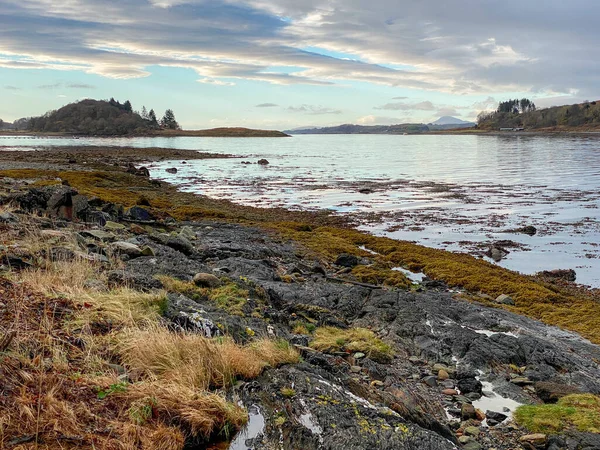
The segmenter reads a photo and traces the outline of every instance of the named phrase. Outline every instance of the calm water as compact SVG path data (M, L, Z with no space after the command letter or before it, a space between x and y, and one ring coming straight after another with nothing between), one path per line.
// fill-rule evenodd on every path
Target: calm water
M112 145L190 149L237 155L242 158L154 164L150 167L153 177L178 184L182 190L194 192L256 206L284 206L290 208L328 208L343 214L358 214L363 220L364 228L376 234L420 242L426 245L473 253L483 252L495 240L512 240L522 248L506 247L510 252L500 264L525 273L532 273L542 269L574 268L580 282L600 287L600 137L518 136L453 136L433 135L415 136L305 135L282 139L178 138L151 138L29 139L0 137L0 146L17 146L24 149L40 146L65 145ZM539 231L534 237L507 232L510 228L533 224ZM270 165L242 164L242 160L254 162L261 158L269 159ZM164 171L170 167L178 167L178 173L172 176Z

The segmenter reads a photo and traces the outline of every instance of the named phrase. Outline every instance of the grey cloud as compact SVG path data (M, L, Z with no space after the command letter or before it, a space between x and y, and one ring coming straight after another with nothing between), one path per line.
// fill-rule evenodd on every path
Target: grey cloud
M303 113L311 115L341 114L342 112L341 110L322 106L318 105L308 105L304 104L299 106L291 106L287 108L287 111L295 113Z
M488 98L482 101L473 103L470 108L472 108L479 111L484 110L495 109L498 105L498 101L493 97L489 96Z
M15 86L9 85L5 85L4 88L8 90L20 90L21 88Z
M49 90L56 89L62 87L62 83L56 83L52 84L48 84L42 85L37 86L38 89L44 89Z
M255 107L260 108L267 108L276 107L280 105L273 103L263 103L255 105Z
M462 115L455 108L449 107L445 107L447 108L441 108L436 111L436 115L439 116L452 116L459 117Z
M67 88L76 89L94 89L97 87L95 86L90 84L80 83L71 83L66 85Z
M390 110L413 111L431 111L436 109L436 106L432 102L428 101L413 103L400 103L402 102L394 103L388 103L384 105L373 108L379 110Z
M597 95L597 74L600 69L599 27L600 3L589 0L547 0L542 9L537 2L477 0L465 0L460 8L444 0L424 2L403 2L400 15L397 0L234 0L208 2L203 0L132 0L121 2L30 0L4 0L0 5L0 39L4 51L18 58L0 58L0 67L75 70L116 78L148 77L151 65L161 65L191 68L204 80L239 78L278 84L309 84L328 85L347 80L460 94L488 94L505 91L590 97ZM341 59L302 50L309 46L356 55L357 60ZM301 67L295 74L273 72L270 67ZM393 65L408 66L414 70L392 70Z
M410 98L405 96L400 96L398 97L393 97L392 100L404 100Z

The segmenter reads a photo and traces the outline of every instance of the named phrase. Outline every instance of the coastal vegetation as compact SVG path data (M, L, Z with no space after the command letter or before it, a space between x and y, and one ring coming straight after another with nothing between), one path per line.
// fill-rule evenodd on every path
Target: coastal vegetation
M128 174L121 170L109 170L88 172L21 169L0 171L0 176L35 180L38 185L67 182L82 194L131 207L139 204L141 197L156 217L172 217L178 220L199 220L208 218L256 225L277 235L301 244L305 251L329 261L344 253L361 257L373 257L376 263L366 268L355 268L356 279L407 288L411 284L401 273L390 268L400 266L463 289L473 294L464 296L494 307L499 307L577 332L596 343L600 343L600 304L590 295L560 287L534 277L520 274L466 254L454 253L426 247L409 242L374 236L351 228L345 219L323 212L291 211L279 208L262 209L237 205L230 202L178 191L174 187L166 185L157 186L145 178ZM511 296L515 301L515 305L497 305L492 300L503 294ZM378 254L374 256L360 247L362 246Z
M287 442L302 436L303 448L319 448L325 443L336 449L348 434L360 448L378 448L380 442L392 442L389 448L415 448L427 438L444 450L468 438L513 448L525 432L593 431L597 428L597 402L587 393L595 391L596 360L580 356L594 346L585 341L558 337L544 340L544 325L489 308L505 309L574 331L600 343L600 306L589 293L513 272L470 256L374 236L356 230L348 219L325 212L261 209L178 191L175 187L149 178L134 150L59 149L52 160L52 152L29 153L29 160L53 168L0 170L0 375L3 377L3 396L0 398L0 447L24 444L24 448L205 448L209 443L228 441L250 420L263 423L261 442ZM556 405L536 405L519 410L519 427L498 438L493 425L507 418L502 412L478 411L466 395L482 386L474 375L458 378L454 357L479 362L475 368L511 381L543 401L542 391L533 391L534 375L550 373L562 383L555 392L565 393ZM54 216L52 202L74 188L73 205L87 205L77 221ZM528 336L517 343L524 350L518 353L497 344L508 337L500 329ZM463 421L452 429L441 405L449 403ZM430 278L415 286L398 268L424 273ZM545 355L535 351L542 341L549 351L562 357L546 362ZM166 149L152 149L148 154L149 162L166 156ZM489 316L504 317L501 329L489 323ZM495 303L496 296L510 296L514 304ZM14 167L26 167L28 155L14 161ZM251 439L249 427L235 439ZM176 150L179 162L192 154ZM490 429L477 428L486 416ZM20 155L0 155L1 162Z
M525 98L520 100L510 100L500 103L495 111L481 113L478 117L478 128L484 130L497 130L501 128L524 128L530 130L566 130L594 130L600 127L600 104L595 101L587 101L583 103L538 109L533 102Z
M161 317L166 303L166 291L142 292L128 287L96 288L106 284L107 270L121 268L122 262L117 258L110 258L108 265L80 256L70 259L51 257L51 248L60 241L64 249L80 252L80 243L67 232L49 232L41 229L39 219L32 217L17 230L4 230L2 242L39 255L36 266L29 269L4 272L0 280L0 296L2 303L0 318L0 350L2 357L0 372L3 382L3 395L0 401L0 447L23 444L29 448L79 448L83 444L98 448L130 448L181 449L186 441L204 442L208 439L226 439L247 422L247 413L243 408L227 399L221 391L239 380L252 380L268 367L299 362L299 354L285 341L260 336L241 344L228 337L216 339L167 327Z
M569 429L585 432L594 433L600 433L600 397L590 394L572 394L559 399L556 404L531 405L524 405L518 408L515 413L515 419L519 424L524 426L531 431L535 433L554 433Z

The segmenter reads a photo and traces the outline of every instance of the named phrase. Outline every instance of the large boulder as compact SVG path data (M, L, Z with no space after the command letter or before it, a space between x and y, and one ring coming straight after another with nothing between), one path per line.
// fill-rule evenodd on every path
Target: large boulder
M458 388L462 394L475 393L482 394L482 383L475 378L466 378L458 380L457 384Z
M344 253L338 256L335 262L335 264L339 266L351 268L356 266L359 264L359 260L357 256L352 255Z
M197 286L202 287L215 288L220 286L221 282L219 278L214 275L206 273L198 273L194 276L193 281Z
M69 186L60 186L53 189L50 197L47 202L46 212L49 216L67 220L71 220L77 217L74 206L75 206L74 198L78 196L78 192ZM87 199L84 203L80 198L78 201L78 208L87 208Z
M156 220L156 217L150 212L146 209L140 206L133 206L125 211L124 216L125 219L128 220L142 222L148 222Z
M132 258L143 256L143 252L141 248L137 245L128 242L122 241L118 241L111 244L111 249L115 252L119 254L124 254Z
M581 393L581 391L578 387L559 383L547 382L537 382L534 386L537 394L540 399L545 403L555 403L561 398L568 395L579 393Z

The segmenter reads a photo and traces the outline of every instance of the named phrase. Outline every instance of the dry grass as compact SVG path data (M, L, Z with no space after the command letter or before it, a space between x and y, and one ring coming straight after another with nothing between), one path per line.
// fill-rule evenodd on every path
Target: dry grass
M174 381L187 387L205 390L229 385L237 378L251 379L259 375L265 367L298 362L299 354L285 342L263 339L257 340L245 346L241 346L228 339L208 339L200 335L187 333L173 333L161 327L153 327L146 330L134 329L123 332L116 350L124 364L134 373L145 379Z
M342 329L328 326L317 328L314 334L314 338L309 345L316 350L328 352L342 351L353 352L360 352L364 353L370 358L376 361L383 362L389 362L393 356L393 351L391 347L380 339L370 330L363 328L356 328Z
M297 362L300 358L287 342L258 340L242 346L227 338L212 340L196 335L173 333L161 324L160 314L166 305L164 292L143 293L124 287L108 290L104 271L118 264L115 260L103 266L78 256L70 260L51 260L49 249L58 245L78 252L79 245L69 232L54 233L40 232L33 219L17 231L9 229L2 239L3 244L17 244L24 254L35 254L35 268L9 273L10 280L0 278L0 297L7 306L7 311L0 315L0 338L12 336L0 362L2 393L0 397L0 449L15 443L14 439L24 439L21 448L182 449L186 443L202 446L210 439L228 437L246 422L247 416L244 409L227 401L221 390L228 387L237 378L249 379L258 376L266 367ZM224 307L229 306L229 294L235 307L244 291L226 284L222 289L212 290L206 294ZM119 363L126 367L129 372L126 378L119 377Z

